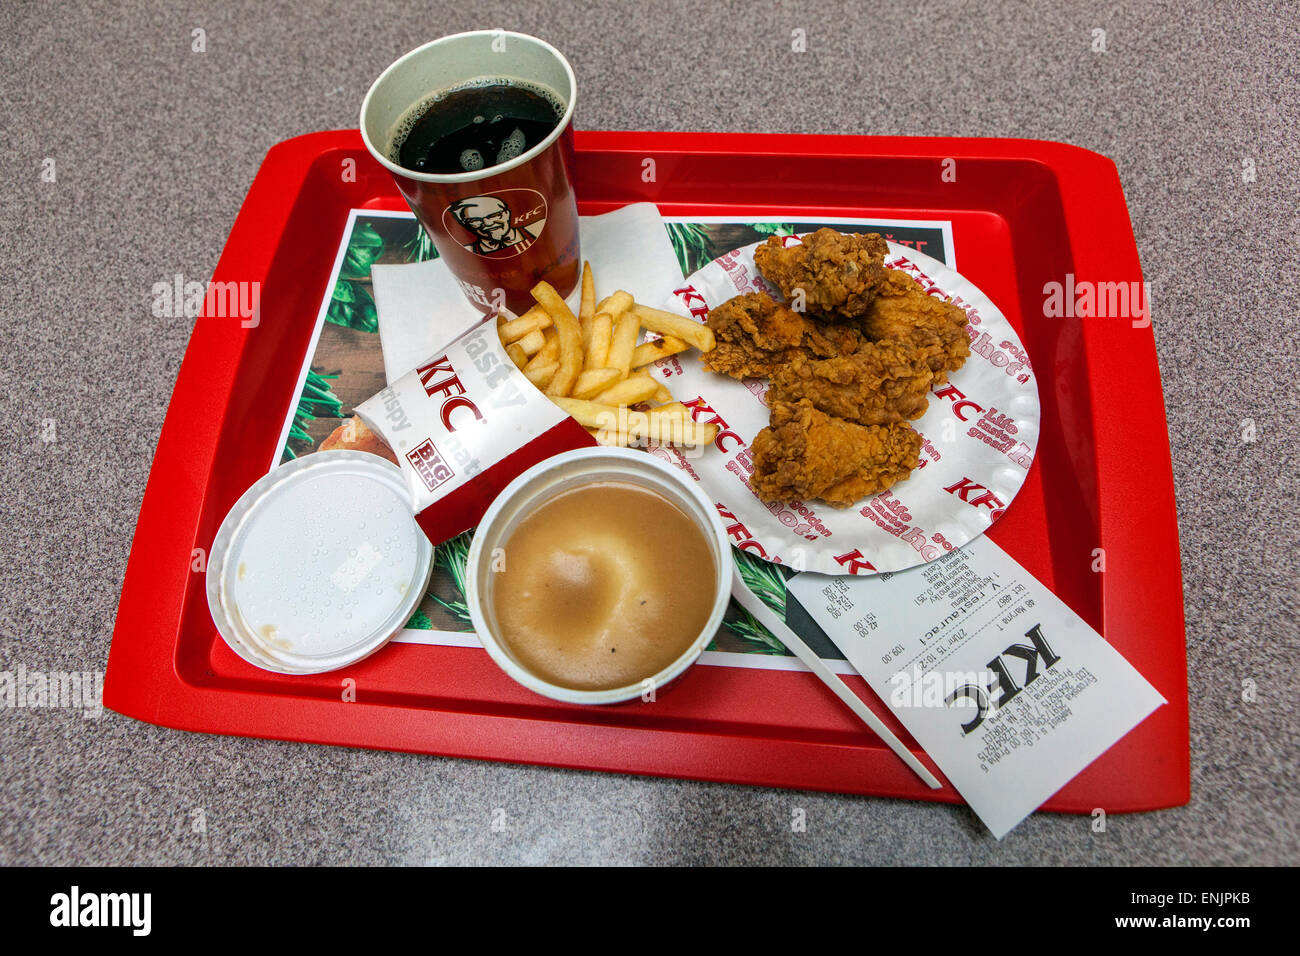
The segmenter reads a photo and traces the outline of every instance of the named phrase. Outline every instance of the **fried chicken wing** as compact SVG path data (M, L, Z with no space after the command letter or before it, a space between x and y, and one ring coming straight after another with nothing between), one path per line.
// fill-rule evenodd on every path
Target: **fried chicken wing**
M865 314L885 278L884 258L888 244L877 234L844 234L823 227L805 238L801 244L785 247L779 237L772 237L754 250L755 263L766 279L778 288L788 303L795 303L797 290L801 290L805 310L835 321L858 318Z
M767 280L779 288L789 305L759 293L739 295L709 312L708 321L718 344L703 357L707 369L739 378L769 378L770 423L750 444L754 465L751 487L764 502L820 499L841 508L906 479L917 465L922 438L907 422L925 414L931 386L947 382L949 373L961 368L970 352L966 313L959 306L928 295L922 285L905 272L883 267L887 245L879 235L841 234L823 228L788 249L775 237L755 250L755 261ZM806 311L793 309L801 300Z
M934 384L945 384L949 372L960 369L970 354L969 338L965 329L968 320L965 311L958 306L927 294L921 285L907 273L887 268L885 278L865 316L860 319L859 326L868 338L880 342L908 342L917 349L934 375Z
M734 297L711 311L706 322L715 333L716 347L702 357L706 368L740 379L770 376L773 370L798 355L815 358L828 358L856 351L866 340L857 329L820 322L806 315L795 312L763 293L750 293Z
M768 502L819 499L841 508L906 479L917 465L922 437L906 423L862 426L822 413L806 399L796 403L776 402L771 405L771 424L759 432L751 444L754 466L751 486L760 499Z
M926 406L926 398L933 376L925 357L907 342L872 342L848 324L830 324L793 311L762 293L739 295L711 311L707 321L717 340L716 347L704 355L705 368L738 378L769 377L777 400L796 401L806 397L820 410L862 424L885 424L920 417Z
M854 353L825 359L813 359L800 352L771 370L772 397L775 401L796 402L805 399L822 412L864 425L888 424L920 418L927 408L929 392L934 376L924 354L908 342L865 342Z

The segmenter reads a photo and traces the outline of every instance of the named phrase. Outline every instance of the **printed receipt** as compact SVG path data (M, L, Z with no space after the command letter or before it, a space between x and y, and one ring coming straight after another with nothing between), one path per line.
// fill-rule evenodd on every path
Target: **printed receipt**
M989 539L980 536L960 549L919 568L861 578L802 573L787 581L790 591L897 716L998 839L1002 837L1166 700L1119 653L1049 590Z

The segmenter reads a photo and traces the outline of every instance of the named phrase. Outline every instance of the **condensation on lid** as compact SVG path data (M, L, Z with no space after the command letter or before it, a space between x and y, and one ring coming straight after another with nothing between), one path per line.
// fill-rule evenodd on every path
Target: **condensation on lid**
M208 600L218 630L237 654L260 667L283 673L320 673L349 665L378 649L406 623L424 595L432 568L433 548L414 520L406 483L397 467L371 454L326 450L280 466L251 487L228 514L214 542L208 568Z

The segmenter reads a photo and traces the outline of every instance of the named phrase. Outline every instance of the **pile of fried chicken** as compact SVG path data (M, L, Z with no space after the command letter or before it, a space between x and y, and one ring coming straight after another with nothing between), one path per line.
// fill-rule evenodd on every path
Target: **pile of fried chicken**
M929 390L962 366L970 353L966 314L960 307L929 295L909 274L883 266L888 244L877 234L842 234L825 227L788 248L775 236L755 250L755 261L763 276L783 294L783 303L762 292L739 295L710 311L707 321L718 343L704 358L706 368L738 379L769 378L770 424L752 440L753 490L764 502L819 499L842 508L907 478L917 465L922 437L908 424L926 412Z

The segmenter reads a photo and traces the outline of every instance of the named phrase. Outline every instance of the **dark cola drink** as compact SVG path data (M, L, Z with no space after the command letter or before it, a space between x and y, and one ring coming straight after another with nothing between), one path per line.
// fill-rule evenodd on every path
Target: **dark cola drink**
M394 62L373 84L362 105L361 134L369 153L386 168L468 300L490 317L504 310L520 315L536 304L531 291L543 280L565 297L577 287L581 268L579 220L573 184L576 165L572 117L577 84L571 67L560 52L539 39L506 31L475 31L434 40Z
M506 163L544 141L557 126L566 109L556 94L539 86L501 79L481 78L437 95L411 113L394 138L396 144L394 162L414 172L441 175L476 172Z

